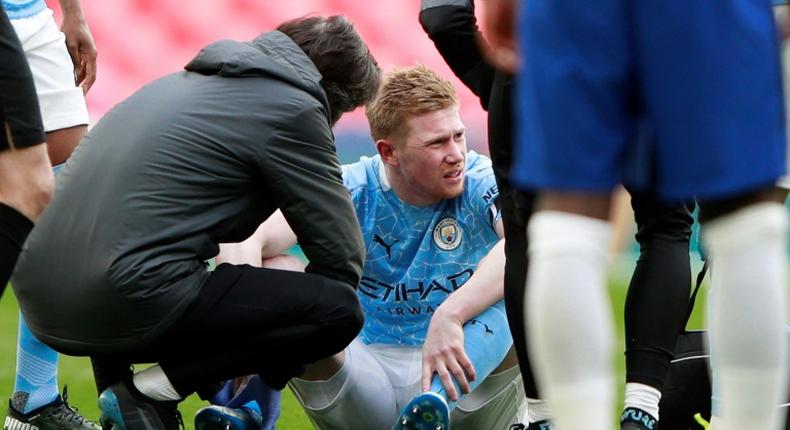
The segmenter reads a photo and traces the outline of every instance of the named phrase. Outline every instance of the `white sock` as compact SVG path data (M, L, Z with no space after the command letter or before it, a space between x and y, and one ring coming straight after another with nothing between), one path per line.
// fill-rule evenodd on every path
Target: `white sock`
M528 227L530 264L527 283L528 287L525 305L530 353L535 359L536 377L554 411L554 423L559 430L610 430L613 422L614 396L613 346L614 332L610 304L605 283L605 266L612 229L607 222L588 217L560 212L542 211L533 215Z
M712 293L709 320L712 364L719 399L716 430L733 430L747 428L772 430L780 428L777 405L785 399L787 381L785 365L787 349L784 328L786 317L786 252L787 214L784 206L776 203L760 203L749 206L705 224L704 233L712 263Z
M543 420L551 420L553 416L552 411L547 401L541 399L537 399L527 398L528 423L534 423Z
M624 408L637 408L650 414L657 420L659 419L659 404L661 396L661 392L657 389L648 385L639 383L632 383L630 382L625 384L625 395Z
M137 373L133 377L133 382L135 386L142 394L155 400L164 401L179 401L183 399L172 385L160 366L156 365Z

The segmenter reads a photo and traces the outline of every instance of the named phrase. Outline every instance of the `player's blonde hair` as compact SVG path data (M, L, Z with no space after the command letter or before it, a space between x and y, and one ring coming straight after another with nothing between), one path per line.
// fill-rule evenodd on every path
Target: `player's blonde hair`
M412 117L460 104L452 83L423 65L419 64L411 67L392 69L386 74L375 98L366 106L366 115L370 124L371 134L374 140L402 136L406 130L406 122Z

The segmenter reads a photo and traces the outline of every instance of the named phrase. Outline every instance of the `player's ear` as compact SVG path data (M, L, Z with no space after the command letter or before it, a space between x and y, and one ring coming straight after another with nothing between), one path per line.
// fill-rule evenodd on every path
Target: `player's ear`
M399 164L396 156L395 155L396 149L393 141L386 139L378 139L375 144L377 150L382 160L386 164L393 165L397 165Z

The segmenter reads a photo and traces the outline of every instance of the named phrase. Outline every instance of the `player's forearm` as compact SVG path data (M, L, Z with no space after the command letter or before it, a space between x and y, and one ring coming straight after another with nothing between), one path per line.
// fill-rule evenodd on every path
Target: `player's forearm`
M504 240L500 240L479 264L474 274L463 286L448 297L435 312L442 317L449 317L463 324L481 313L502 299L504 295L504 275L505 269Z
M79 21L84 21L84 16L80 4L79 0L61 0L59 1L64 20L69 19L73 19Z
M249 240L257 246L261 256L263 259L275 257L282 254L297 243L296 237L280 210L277 210L259 227Z
M246 264L256 267L262 267L262 260L260 247L255 244L244 241L246 242L234 243L220 244L220 252L215 259L217 265L224 263L235 264L237 265Z
M519 59L516 44L515 32L516 0L490 0L485 2L486 38L488 44L484 46L484 53L491 63L500 70L510 73L516 73L519 67Z
M296 239L279 209L259 226L257 230L245 241L237 243L228 243L220 244L220 253L216 258L216 263L247 264L257 267L261 267L264 260L282 255L288 249L296 243Z

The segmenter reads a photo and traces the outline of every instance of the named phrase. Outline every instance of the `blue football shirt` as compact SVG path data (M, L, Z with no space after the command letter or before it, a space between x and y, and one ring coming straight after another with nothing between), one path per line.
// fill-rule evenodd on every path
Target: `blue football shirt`
M44 0L2 0L1 3L3 8L10 19L18 19L30 17L44 10L47 6Z
M460 196L425 207L418 207L402 202L389 185L379 156L361 158L359 162L343 166L344 183L351 193L366 245L367 254L362 278L358 288L358 295L365 312L365 323L360 336L362 342L420 346L424 341L430 318L437 307L454 291L462 286L473 274L479 262L499 240L494 227L501 217L495 203L498 191L489 159L472 151L467 154L465 188Z

